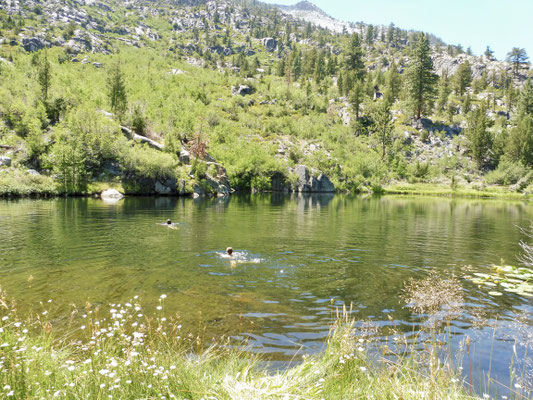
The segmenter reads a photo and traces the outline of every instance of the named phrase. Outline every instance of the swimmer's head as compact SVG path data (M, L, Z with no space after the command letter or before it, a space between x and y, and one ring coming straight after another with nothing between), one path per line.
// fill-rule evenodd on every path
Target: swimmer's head
M167 225L171 225L172 223L170 219L167 219L166 223Z
M226 250L227 254L231 256L233 252L233 248L232 247L228 247Z

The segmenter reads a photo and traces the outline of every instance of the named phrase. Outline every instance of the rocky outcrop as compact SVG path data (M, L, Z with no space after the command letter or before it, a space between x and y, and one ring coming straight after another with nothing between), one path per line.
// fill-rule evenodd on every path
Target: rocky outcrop
M164 145L157 142L144 136L136 134L133 134L133 138L132 139L137 142L144 143L146 143L151 147L158 150L162 150L164 149Z
M234 96L237 95L243 96L250 95L254 93L254 89L251 87L247 85L240 85L238 86L232 86L231 91Z
M298 179L293 185L293 191L298 192L319 192L328 193L335 192L335 188L334 186L327 176L320 172L317 177L315 174L311 173L307 167L303 165L299 165L291 171L296 175Z
M37 37L34 37L30 38L23 38L22 41L22 45L25 50L29 52L34 52L43 49L45 46L45 42L41 39Z
M288 171L296 176L296 181L291 184L288 183L286 178L281 174L276 174L271 177L271 190L275 192L287 192L310 193L335 193L336 189L334 185L326 175L320 172L310 171L308 167L304 165L299 165Z
M267 38L265 38L261 39L261 42L263 46L264 46L266 51L270 52L274 52L277 48L278 47L278 43L276 39L269 37Z
M0 156L0 166L7 166L7 167L11 166L11 158L4 156Z
M159 180L155 181L154 189L156 194L162 195L166 195L177 194L177 181L174 179L168 179L164 181Z

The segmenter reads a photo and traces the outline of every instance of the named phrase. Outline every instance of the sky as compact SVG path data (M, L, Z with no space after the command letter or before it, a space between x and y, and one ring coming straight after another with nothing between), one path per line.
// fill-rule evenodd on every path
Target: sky
M461 44L465 50L470 46L476 55L483 54L488 44L498 59L504 59L509 51L514 47L525 48L530 62L533 61L533 0L341 0L312 0L310 1L335 19L348 22L362 22L377 25L387 25L392 22L400 28L418 30L434 34L448 44ZM267 3L290 5L294 4L299 0L261 0Z

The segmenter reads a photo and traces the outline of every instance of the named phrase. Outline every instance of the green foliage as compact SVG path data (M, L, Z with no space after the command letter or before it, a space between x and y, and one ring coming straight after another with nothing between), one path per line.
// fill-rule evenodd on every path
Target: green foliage
M127 98L125 80L121 65L118 61L110 67L107 79L107 88L109 101L112 112L116 114L120 119L124 114L127 108Z
M528 78L524 84L519 96L518 103L518 116L533 116L533 83L531 79L532 78Z
M520 163L506 159L503 159L495 170L490 172L486 175L486 179L487 183L491 184L506 185L511 185L517 183L521 179L527 176L528 174L531 175L531 169L526 167Z
M513 65L513 71L515 75L517 75L522 64L525 64L529 58L524 48L513 47L511 51L507 54L507 61L511 62Z
M358 119L361 105L363 103L365 95L364 95L362 82L359 80L357 80L354 85L350 95L350 102L354 111L355 115L355 118Z
M489 125L489 121L486 115L486 109L483 107L479 107L470 114L468 120L468 126L466 130L465 135L468 140L468 146L473 158L481 169L488 161L489 153L492 145L493 137L488 129Z
M51 66L49 61L48 56L46 51L44 51L38 63L38 82L41 88L41 94L44 101L48 100L48 95L51 85Z
M392 140L393 126L392 115L390 111L390 107L389 103L385 101L381 101L374 109L372 113L373 125L373 133L377 138L382 150L381 151L381 159L384 160L385 158L387 147L391 144Z
M456 94L462 97L468 88L471 84L472 80L472 72L470 64L468 60L467 60L460 64L457 71L453 77L453 82L454 90Z
M507 140L507 145L505 148L505 154L510 160L519 161L528 166L533 167L533 116L526 115L521 118L517 126L509 130L509 134Z
M386 74L386 90L384 96L385 100L390 104L394 104L394 103L398 98L400 93L401 87L401 78L398 72L397 65L393 62L390 67Z
M165 180L175 176L178 165L176 157L168 153L164 153L150 148L146 145L134 145L136 146L122 148L120 154L119 159L126 169L136 176L144 178Z
M355 79L362 79L364 75L365 69L363 58L363 51L361 45L361 41L359 36L357 33L353 33L350 40L346 50L346 54L344 60L344 64L345 70L349 72L351 76Z
M30 174L25 172L14 170L8 171L3 171L0 175L0 197L5 196L42 196L57 195L61 193L60 189L57 184L56 180L49 176Z
M140 105L135 105L135 106L132 113L131 122L131 127L134 132L141 135L145 135L147 124L145 116L143 111Z
M412 54L412 58L406 72L406 93L410 108L416 117L420 119L421 115L430 111L433 103L435 92L435 84L438 78L432 71L433 65L431 60L429 43L427 35L421 33L418 38L416 46Z

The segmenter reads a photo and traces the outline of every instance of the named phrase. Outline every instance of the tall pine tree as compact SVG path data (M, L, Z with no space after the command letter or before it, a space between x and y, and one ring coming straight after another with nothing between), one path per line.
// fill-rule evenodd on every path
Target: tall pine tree
M344 63L345 70L349 72L356 79L362 79L364 75L365 71L365 67L363 59L363 51L361 45L361 41L359 36L357 33L353 33L348 48L346 52Z
M457 71L454 76L454 89L457 94L462 97L466 91L467 87L471 86L472 78L472 71L469 63L467 59L465 62L460 65Z
M124 75L121 68L120 64L118 62L111 67L108 76L107 82L109 99L112 111L121 119L125 112L127 107L127 98L125 82Z
M433 64L430 55L430 49L428 37L423 32L418 37L416 46L412 53L411 60L406 72L406 93L409 104L415 116L420 119L422 114L429 112L433 103L435 96L435 86L438 76L433 73Z

